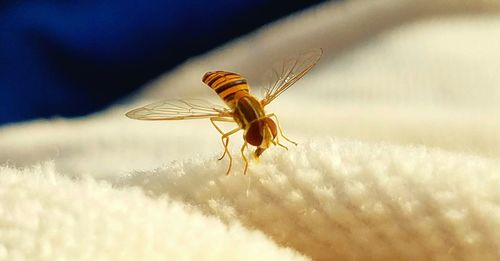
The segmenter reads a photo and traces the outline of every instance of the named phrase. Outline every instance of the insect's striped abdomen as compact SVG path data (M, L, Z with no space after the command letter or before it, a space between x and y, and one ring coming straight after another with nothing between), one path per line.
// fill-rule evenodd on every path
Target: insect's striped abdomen
M237 92L242 92L249 93L249 88L246 79L235 73L222 71L217 71L213 72L208 72L203 76L202 81L214 90L219 96L227 104L233 109L235 105L234 97Z

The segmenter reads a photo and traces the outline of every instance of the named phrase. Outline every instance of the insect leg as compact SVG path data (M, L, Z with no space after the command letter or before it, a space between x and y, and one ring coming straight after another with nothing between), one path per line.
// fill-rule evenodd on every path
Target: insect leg
M220 160L227 154L229 158L229 165L227 170L226 175L229 175L232 165L232 157L228 149L229 137L231 135L235 133L241 129L238 127L226 133L221 136L221 140L223 141L224 149L224 153L221 158L218 159ZM226 143L224 143L224 139L226 139Z
M284 135L279 123L278 117L273 113L266 115L266 117L274 117L276 121L277 126L281 136L286 140L291 143L297 146L297 143L291 140ZM279 146L286 148L284 149L288 149L287 147L283 145L278 143Z
M248 165L248 161L245 155L244 156L244 151L247 145L247 142L245 141L241 148L241 154L243 159L245 163L244 170L244 175L248 174L247 173Z
M228 149L229 137L226 137L225 142L223 137L222 139L222 142L224 147L224 151L221 157L218 158L219 161L223 159L226 154L228 153ZM230 158L232 157L230 156L229 156Z
M224 134L224 133L221 129L220 127L215 124L215 121L224 122L234 122L234 120L230 118L220 117L211 117L210 120L213 125L217 130L219 132L222 134Z
M226 175L229 175L232 165L232 157L228 149L229 136L235 133L241 129L242 128L238 127L222 135L221 139L224 140L225 138L227 142L223 145L225 146L224 151L225 149L223 156L226 154L228 155L229 159L229 164L228 169L226 173ZM219 160L222 159L221 157Z
M222 139L222 143L225 149L223 155L217 160L222 160L228 151L227 148L229 141L229 135L224 138L225 133L222 131L220 127L215 124L215 121L224 122L234 122L234 120L229 118L219 117L211 117L210 120L213 126L216 128L219 133L223 135L221 138ZM224 140L225 138L225 142Z
M279 137L276 137L276 141L273 141L273 144L276 145L277 145L283 148L283 149L288 150L288 147L280 143L279 139L277 138ZM295 145L297 145L296 143Z

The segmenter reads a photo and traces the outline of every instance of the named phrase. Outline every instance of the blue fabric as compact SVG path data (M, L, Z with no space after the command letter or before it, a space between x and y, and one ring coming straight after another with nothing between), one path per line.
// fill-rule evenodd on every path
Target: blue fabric
M33 1L0 1L0 124L42 117L83 115L100 109L126 95L144 83L189 57L206 51L281 16L321 1L273 1L255 0L233 1L214 0L210 1L142 1L120 0L54 1Z

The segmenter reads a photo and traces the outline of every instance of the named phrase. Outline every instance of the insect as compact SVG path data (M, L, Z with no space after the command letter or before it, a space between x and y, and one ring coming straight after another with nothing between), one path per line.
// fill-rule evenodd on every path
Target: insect
M240 75L232 72L222 71L216 71L208 72L203 76L202 81L216 92L219 97L224 101L226 106L219 106L200 100L170 100L154 103L129 111L126 116L133 119L144 120L183 120L208 118L220 134L224 150L222 156L217 160L221 160L227 155L229 159L229 164L226 175L230 173L233 158L228 149L229 137L243 129L243 144L240 150L244 163L244 174L247 175L248 161L244 152L248 145L256 146L253 156L258 159L261 154L272 144L289 149L279 141L279 135L292 144L297 145L296 143L285 136L279 124L277 116L273 113L267 114L264 109L270 103L311 70L321 57L322 49L314 49L288 58L272 67L270 83L265 89L264 97L260 100L251 93L247 80ZM215 122L231 122L236 123L237 127L227 132L223 131Z

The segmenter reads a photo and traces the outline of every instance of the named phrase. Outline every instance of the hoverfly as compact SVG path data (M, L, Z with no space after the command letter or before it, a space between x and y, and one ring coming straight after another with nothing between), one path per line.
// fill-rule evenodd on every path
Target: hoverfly
M242 129L244 142L240 150L244 163L244 174L246 175L248 168L248 161L244 153L249 144L256 147L253 157L257 158L272 144L288 149L285 145L280 143L278 133L286 140L294 145L298 145L284 135L277 117L274 113L267 114L264 109L267 105L280 95L312 69L322 55L322 49L314 49L286 59L272 67L270 85L266 87L264 97L260 100L250 93L250 88L245 78L238 74L225 71L218 71L208 72L203 76L202 81L214 90L227 106L217 106L201 100L168 100L151 104L129 111L126 116L133 119L144 120L183 120L208 118L217 131L221 134L221 140L225 151L218 160L222 160L227 155L229 159L229 164L226 175L230 173L232 165L232 156L228 149L229 137ZM223 131L215 122L230 122L237 123L237 127L227 132Z

